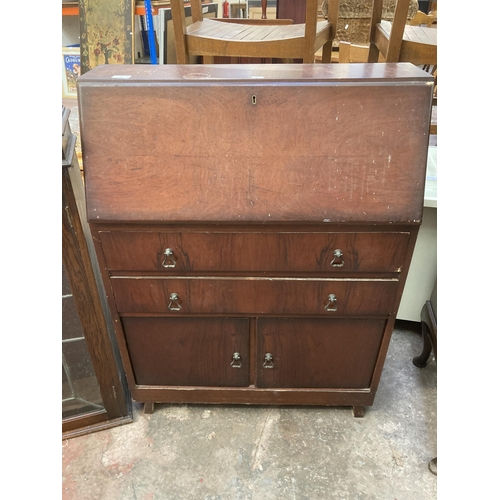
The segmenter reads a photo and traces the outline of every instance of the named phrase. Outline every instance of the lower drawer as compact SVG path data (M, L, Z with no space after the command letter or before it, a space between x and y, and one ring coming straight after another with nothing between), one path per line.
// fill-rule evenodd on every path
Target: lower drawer
M195 386L249 386L249 320L244 318L141 318L123 317L122 322L136 385Z
M116 306L120 313L208 314L307 314L333 316L345 314L354 315L385 315L391 313L398 287L398 279L320 279L252 278L150 278L112 277L112 282Z

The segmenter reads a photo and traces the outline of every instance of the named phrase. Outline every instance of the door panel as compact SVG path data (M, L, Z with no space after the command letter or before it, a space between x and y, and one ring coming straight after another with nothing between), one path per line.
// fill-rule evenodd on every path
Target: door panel
M238 319L230 318L148 318L124 317L122 322L137 385L192 386L249 386L249 376L248 354L249 350L249 320L245 318ZM241 359L231 365L234 353L239 353Z
M260 318L257 323L257 386L265 388L279 387L316 388L369 388L373 372L378 355L386 320L363 319L355 320Z

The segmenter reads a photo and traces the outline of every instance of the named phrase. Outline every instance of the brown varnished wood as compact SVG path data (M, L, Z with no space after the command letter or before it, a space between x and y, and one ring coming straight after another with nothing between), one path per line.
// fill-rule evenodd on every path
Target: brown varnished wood
M271 233L275 232L284 233L294 232L301 233L339 233L346 232L367 233L374 232L378 233L407 232L411 227L420 226L419 221L409 223L393 222L380 222L376 221L364 222L353 221L352 223L322 221L321 223L303 223L286 221L278 223L256 222L243 224L212 221L203 223L196 222L126 221L109 221L99 219L91 221L90 227L95 229L94 240L100 241L99 233L103 231L110 231L169 232L195 232L226 233Z
M135 381L134 374L126 342L121 323L120 316L116 308L115 302L113 299L113 290L108 273L104 271L102 273L104 293L107 298L110 312L111 320L116 337L117 344L120 352L127 381L131 392L133 387L135 387ZM94 241L97 261L100 269L105 270L106 266L101 244L98 244L98 232L94 226L91 223L90 228L92 239Z
M250 317L249 332L249 381L250 385L255 385L257 374L256 360L257 338L257 318L253 317Z
M338 233L288 232L251 233L247 232L215 233L210 231L198 232L101 231L99 235L105 256L107 268L111 271L157 271L175 274L181 272L206 272L222 270L229 272L327 272L331 273L362 272L398 272L402 266L408 241L408 232L379 233L345 232ZM165 256L165 249L172 249L172 257ZM343 252L339 258L334 255L335 249Z
M277 0L276 5L276 17L282 19L292 19L295 24L305 23L306 17L306 0Z
M79 85L82 109L82 146L86 160L85 170L91 189L87 189L88 215L91 220L225 221L229 222L274 221L419 221L421 217L427 155L421 144L427 141L431 101L430 88L419 69L404 69L423 80L421 84L387 85L385 79L377 79L377 84L362 87L350 80L357 72L341 70L361 65L331 65L341 67L316 73L321 79L307 78L305 72L297 72L304 86L278 80L278 85L213 85L179 85L165 64L165 71L157 71L158 84L140 83L143 73L134 85L115 83L113 87ZM302 125L297 129L292 125L299 115ZM328 140L324 139L321 130L328 130ZM144 127L148 122L153 126L147 133ZM375 69L366 64L365 73ZM209 76L213 70L203 69Z
M187 137L179 142L160 141L145 148L154 155L139 156L126 148L119 150L112 140L98 149L101 157L97 171L89 164L88 176L97 176L94 190L89 192L90 216L133 219L146 217L145 207L149 205L147 217L156 220L217 220L240 221L266 220L270 221L297 220L302 216L308 221L335 220L352 220L359 217L364 221L374 216L383 220L411 221L420 219L422 214L421 197L424 188L425 162L418 147L418 135L427 135L428 128L419 130L416 121L425 122L422 115L412 113L412 109L423 109L428 102L428 89L421 88L419 103L404 100L405 90L381 87L378 92L370 89L371 96L337 110L338 126L335 115L317 116L330 129L332 142L338 143L336 158L331 156L329 145L308 135L292 137L286 127L272 125L259 127L252 125L263 120L264 111L235 113L225 124L214 110L213 120L224 125L218 126L219 142L215 145L208 134L203 152L192 148ZM177 126L177 135L190 135L198 122L200 136L206 133L205 124L200 124L178 95L176 99L183 109L175 112L176 103L172 103L172 124L160 120L160 129L179 123L187 126ZM388 123L382 113L388 110L384 103L390 94L399 94L396 100L409 118L404 124L396 117ZM323 88L317 101L309 102L310 117L322 114L321 100L343 101L344 88L332 93ZM249 101L255 93L262 108L275 99L272 89L260 91L250 89L232 102L232 107L238 109L238 101ZM372 111L377 118L363 134L344 135L355 123L362 124L363 107L373 107ZM250 140L242 148L232 133L245 125L250 126ZM294 101L308 100L308 94L291 88ZM292 120L293 108L285 106L280 115L285 121ZM377 149L377 157L367 162L364 147ZM210 100L211 89L205 89L197 97L203 104ZM158 160L164 156L171 158L168 169L162 168ZM133 144L134 131L130 129L129 138L126 132L118 132ZM419 161L418 169L411 169L412 175L406 175L408 165ZM126 196L133 184L137 195L131 198ZM143 169L157 173L152 176L140 176ZM129 124L132 117L124 117L123 124ZM314 170L302 167L314 162ZM136 111L145 118L146 109ZM91 155L95 151L87 145L87 150ZM113 176L106 173L109 168L113 168ZM391 139L381 143L385 134ZM163 105L159 95L158 108Z
M403 267L399 277L397 293L396 294L393 305L393 313L389 316L378 356L371 387L373 391L377 391L385 361L396 319L396 315L400 304L409 269L419 230L419 226L410 228L410 239Z
M353 416L356 418L362 418L364 415L365 410L363 406L353 406Z
M159 386L137 386L132 392L132 397L138 401L149 402L192 403L225 404L289 405L326 406L372 406L374 399L374 393L367 389L354 389L346 390L334 388L324 389L276 388L236 387L181 387Z
M91 241L89 225L86 219L84 188L75 150L76 137L71 132L68 121L69 113L63 107L62 174L62 263L68 280L81 329L99 388L104 410L95 413L64 419L62 423L63 436L71 436L77 433L85 433L94 431L96 426L113 421L114 425L131 421L131 404L129 391L124 383L121 364L115 357L114 346L110 337L113 330L109 320L109 312L102 288L102 280L95 256L95 248Z
M105 410L100 410L84 416L65 419L63 426L62 440L70 439L91 433L97 432L133 422L133 418L131 413L124 416L110 419Z
M137 385L236 386L249 386L249 328L248 319L242 318L222 319L218 318L206 319L184 318L137 318L125 317L122 321L134 368L135 377ZM241 368L231 367L232 357L236 351L241 355Z
M89 218L118 341L133 399L147 403L150 412L155 402L353 406L354 416L361 417L365 407L373 404L421 220L433 78L409 64L283 65L204 66L199 72L181 64L168 68L100 68L81 78L79 90ZM236 347L242 355L242 368L227 368ZM263 369L262 356L273 350L277 366ZM175 267L162 267L166 248L172 249ZM341 249L343 266L332 268L333 250Z
M234 313L249 314L290 314L294 315L315 314L328 317L344 315L367 315L388 314L392 311L392 307L399 283L397 279L373 279L369 280L341 279L321 279L317 278L303 279L271 278L193 278L189 279L169 278L146 278L111 277L117 309L120 313L209 314L230 314ZM178 294L180 311L169 310L171 293ZM335 294L337 311L327 311L325 307L334 308L335 304L330 305L328 298L330 294ZM174 300L172 307L178 307Z
M78 88L107 86L112 87L111 92L118 91L123 87L149 83L150 87L161 85L180 85L187 88L193 84L209 86L214 84L232 87L235 83L242 84L258 79L263 85L299 83L303 85L319 82L326 84L358 82L364 82L370 85L385 83L395 85L403 82L424 83L430 80L428 75L409 64L392 63L381 65L365 64L353 67L343 67L316 65L297 65L293 64L273 65L226 65L203 67L194 67L187 65L160 65L156 66L138 65L102 65L82 75L77 82Z
M356 388L369 388L385 325L385 320L347 320L271 318L259 318L258 323L258 336L257 363L258 377L256 383L257 387L312 387L319 388L334 387L347 389ZM271 353L274 366L266 368L265 353Z

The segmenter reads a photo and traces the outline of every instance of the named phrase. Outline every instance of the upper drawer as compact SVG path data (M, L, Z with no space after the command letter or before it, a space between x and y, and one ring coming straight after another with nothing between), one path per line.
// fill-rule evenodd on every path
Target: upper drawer
M100 237L107 267L110 271L171 271L175 273L184 272L338 272L399 272L403 264L409 237L408 232L378 233L304 233L290 232L270 233L230 232L224 233L190 232L100 231Z

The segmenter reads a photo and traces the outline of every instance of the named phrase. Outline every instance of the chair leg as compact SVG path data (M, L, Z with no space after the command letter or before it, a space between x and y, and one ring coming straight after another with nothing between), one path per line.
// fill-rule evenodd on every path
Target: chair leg
M303 64L312 64L316 61L314 61L315 57L314 52L307 52L305 56L303 58Z
M322 63L329 63L331 62L333 41L328 40L323 46L322 51Z
M425 367L428 363L431 352L434 351L435 358L437 363L437 323L436 318L432 304L429 299L424 305L421 312L421 323L423 342L423 348L422 353L418 356L413 358L413 364L420 368ZM437 456L428 462L428 467L431 473L437 476Z
M380 52L378 48L374 43L370 43L369 50L368 59L368 63L375 63L379 62Z
M377 63L379 59L379 50L375 43L376 28L377 24L381 22L382 18L383 6L383 0L372 0L372 13L370 26L369 47L368 63ZM396 4L397 7L397 1Z
M427 366L430 355L432 351L432 346L429 327L426 323L422 322L421 324L422 332L423 343L423 347L422 351L420 355L413 358L413 364L420 368Z
M430 461L428 465L429 469L433 474L437 475L437 456Z
M423 347L422 352L420 355L413 358L413 364L420 368L426 367L431 353L433 350L437 361L437 330L435 327L436 323L434 313L432 307L431 302L427 301L422 309L421 316L421 323L423 342Z
M184 5L179 3L183 0L172 0L170 3L172 14L172 19L174 27L175 47L176 50L177 64L189 64L190 62L185 39L186 29L186 23Z

